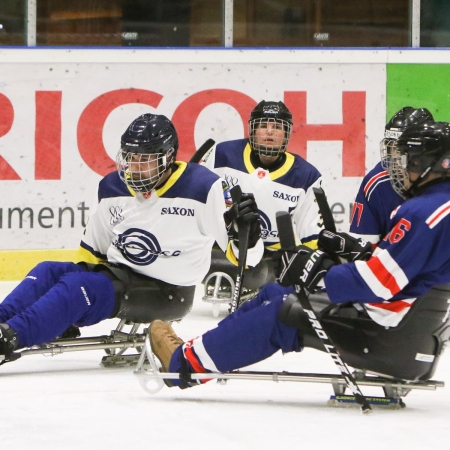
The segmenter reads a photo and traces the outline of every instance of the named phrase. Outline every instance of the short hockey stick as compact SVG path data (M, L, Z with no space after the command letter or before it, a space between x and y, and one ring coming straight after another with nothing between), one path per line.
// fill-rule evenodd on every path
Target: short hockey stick
M339 369L345 381L347 386L352 392L356 400L360 405L363 413L368 413L372 411L371 407L362 393L347 365L341 358L333 342L326 332L323 325L314 312L308 297L303 287L299 285L294 285L295 289L299 299L302 308L308 316L311 326L322 341L325 349L330 355L332 359ZM276 218L281 247L283 249L295 249L295 239L292 226L291 217L289 212L281 211L276 213Z
M212 148L215 143L216 142L212 139L210 138L206 140L194 154L189 161L191 163L199 163L205 154Z
M238 231L239 247L238 270L235 282L235 286L230 309L230 313L233 313L240 305L241 296L243 284L244 272L246 265L249 237L250 226L248 222L239 223ZM236 185L230 191L234 203L239 203L242 195L242 191L239 185Z
M313 188L314 194L319 207L319 211L322 217L324 226L325 229L334 233L336 233L336 228L333 216L326 197L324 190L321 188Z

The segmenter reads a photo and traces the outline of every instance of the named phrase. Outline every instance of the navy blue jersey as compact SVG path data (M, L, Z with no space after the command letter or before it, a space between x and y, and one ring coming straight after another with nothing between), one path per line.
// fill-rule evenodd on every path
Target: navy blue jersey
M356 197L351 214L350 232L363 237L374 244L376 244L387 234L389 230L391 214L398 206L404 202L404 199L397 194L392 187L390 181L389 174L382 167L379 162L363 179Z
M369 261L359 261L332 267L325 277L325 286L332 302L337 303L350 301L364 303L369 313L374 320L384 325L395 326L407 312L416 298L424 294L433 286L450 282L450 253L448 249L448 237L450 233L450 182L444 182L429 187L424 193L403 203L395 212L390 222L390 231L379 244Z

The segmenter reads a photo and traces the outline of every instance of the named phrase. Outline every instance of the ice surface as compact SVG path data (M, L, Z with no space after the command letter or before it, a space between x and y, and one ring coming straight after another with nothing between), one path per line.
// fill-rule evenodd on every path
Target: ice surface
M363 415L358 408L335 408L325 405L332 392L331 386L320 384L259 381L230 381L224 386L213 381L201 386L186 390L164 388L153 397L142 390L131 368L106 369L99 365L104 351L84 351L49 357L40 355L28 356L0 367L0 448L13 450L30 449L71 449L84 450L137 448L142 449L188 450L192 449L237 450L334 448L432 450L444 447L450 435L450 352L443 355L434 378L446 382L448 386L432 391L413 391L405 398L406 408L402 410L383 410L377 407L371 415ZM337 373L336 367L326 354L308 349L299 354L279 354L250 368L257 370ZM193 310L183 321L173 326L183 340L194 337L214 326L226 313L223 305L219 318L213 318L211 305L201 301L199 290ZM110 320L82 330L82 336L106 334L117 325L118 320ZM0 284L0 300L14 287L15 283L4 282ZM382 395L380 389L363 387L365 395Z

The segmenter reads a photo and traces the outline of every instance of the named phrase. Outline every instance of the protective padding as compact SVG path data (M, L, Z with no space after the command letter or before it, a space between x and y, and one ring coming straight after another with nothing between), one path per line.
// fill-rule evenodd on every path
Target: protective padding
M119 305L116 317L138 323L149 323L157 319L165 321L169 321L180 320L191 311L193 303L195 291L195 286L176 286L135 273L127 268L108 267L108 270L113 273L117 280L113 282Z

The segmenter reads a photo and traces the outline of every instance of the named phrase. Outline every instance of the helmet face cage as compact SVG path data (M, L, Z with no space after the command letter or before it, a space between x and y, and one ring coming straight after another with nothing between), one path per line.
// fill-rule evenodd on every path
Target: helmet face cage
M408 155L400 151L397 144L397 140L393 140L385 146L385 156L382 151L382 165L389 174L391 184L395 192L402 197L405 198L405 194L409 187L410 183L409 175L407 170L408 164Z
M400 136L403 130L399 129L385 129L384 137L380 143L381 165L386 171L389 164L390 152L394 147L393 147Z
M292 123L286 120L278 118L271 118L264 117L249 120L249 139L250 145L253 151L260 156L269 157L278 156L285 152L292 132Z
M175 148L171 148L168 152L147 154L145 153L134 153L124 149L120 149L116 158L116 162L119 175L123 182L131 189L136 192L144 193L149 192L157 185L165 173L170 167L174 159Z
M434 121L433 117L429 110L425 108L416 109L410 106L408 106L401 109L395 113L385 127L384 139L380 143L381 159L382 167L387 171L387 167L389 155L388 149L391 149L402 133L410 126L428 121Z

